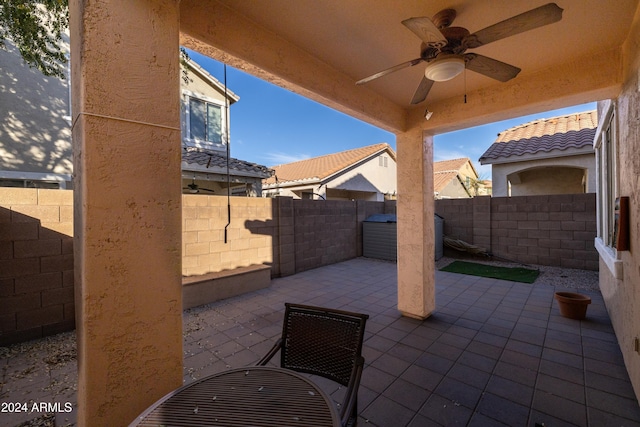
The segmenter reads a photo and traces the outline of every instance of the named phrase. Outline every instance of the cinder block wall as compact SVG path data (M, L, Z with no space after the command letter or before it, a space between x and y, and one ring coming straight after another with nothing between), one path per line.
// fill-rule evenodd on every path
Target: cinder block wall
M599 257L593 245L596 234L596 216L595 193L586 194L509 197L479 197L471 199L436 200L436 212L444 218L444 231L445 235L463 240L469 243L484 247L497 256L525 263L594 270L598 270Z
M0 188L0 346L13 342L23 341L73 329L75 325L73 274L73 208L72 191Z
M224 242L224 229L227 224L227 197L217 196L184 195L183 203L183 276L197 275L254 264L266 264L271 266L273 277L285 276L352 258L362 255L362 223L368 216L379 213L395 213L395 202L296 200L285 196L273 199L232 197L230 202L231 210L231 221L227 229L227 243Z
M182 226L183 276L191 276L258 264L270 265L272 277L284 276L362 255L362 221L370 215L378 213L395 213L395 202L305 201L284 197L273 199L231 197L230 202L231 221L228 222L227 197L221 196L184 195ZM0 345L23 341L74 329L73 246L73 191L0 188Z
M230 197L230 221L229 221L227 197L219 196L183 195L183 239L182 243L183 259L183 276L197 275L256 264L265 264L272 265L274 261L273 240L275 225L272 199L237 197ZM227 231L225 243L225 227Z

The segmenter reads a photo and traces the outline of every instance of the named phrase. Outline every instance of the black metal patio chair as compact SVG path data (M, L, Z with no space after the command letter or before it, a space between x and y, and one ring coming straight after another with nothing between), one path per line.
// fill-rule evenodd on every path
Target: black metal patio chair
M362 349L365 325L369 315L326 308L286 303L282 336L268 353L257 364L266 365L280 349L280 366L287 369L321 376L334 381L346 387L346 392L340 408L342 426L355 426L357 422L357 394L364 364Z

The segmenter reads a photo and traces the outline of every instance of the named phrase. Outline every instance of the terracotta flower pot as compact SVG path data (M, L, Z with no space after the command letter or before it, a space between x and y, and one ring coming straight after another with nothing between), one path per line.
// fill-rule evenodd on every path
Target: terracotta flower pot
M565 317L578 320L584 319L586 315L587 307L591 302L591 298L581 294L570 292L556 292L555 297L559 305L561 314Z

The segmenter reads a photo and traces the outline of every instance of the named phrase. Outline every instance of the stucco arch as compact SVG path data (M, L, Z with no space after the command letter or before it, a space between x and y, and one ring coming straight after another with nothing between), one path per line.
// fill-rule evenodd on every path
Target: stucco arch
M493 196L500 197L526 195L559 194L566 194L587 192L591 193L596 191L595 157L593 152L581 155L551 158L517 162L492 164Z
M527 169L512 173L506 177L510 184L510 196L538 195L553 194L574 194L586 192L587 169L570 166L542 166Z

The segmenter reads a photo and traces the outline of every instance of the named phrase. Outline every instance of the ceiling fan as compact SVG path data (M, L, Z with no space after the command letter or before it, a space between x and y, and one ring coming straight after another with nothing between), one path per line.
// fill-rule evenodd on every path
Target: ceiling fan
M186 186L188 187L184 187L183 190L187 190L190 192L188 193L196 194L201 192L202 191L207 191L213 193L215 193L215 191L210 189L204 188L199 187L195 182L195 178L194 178L191 183Z
M462 72L465 68L502 82L512 79L521 71L518 67L475 53L464 53L468 50L561 20L563 10L554 3L549 3L497 23L472 34L466 28L450 26L457 15L455 9L446 9L439 12L431 19L426 17L417 17L404 20L402 23L422 40L420 57L384 70L356 82L360 85L402 69L426 62L425 74L413 96L410 104L417 104L425 100L434 82L450 80Z

